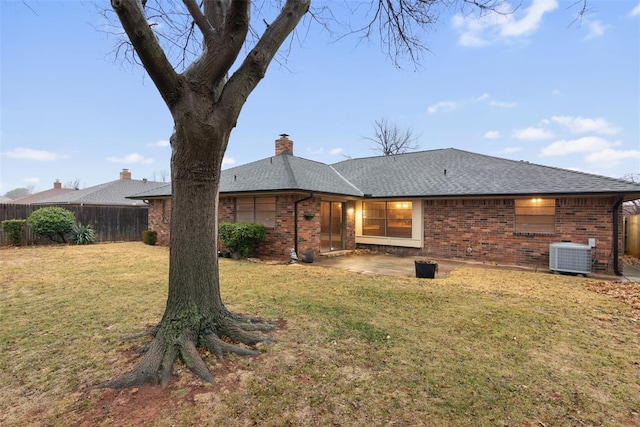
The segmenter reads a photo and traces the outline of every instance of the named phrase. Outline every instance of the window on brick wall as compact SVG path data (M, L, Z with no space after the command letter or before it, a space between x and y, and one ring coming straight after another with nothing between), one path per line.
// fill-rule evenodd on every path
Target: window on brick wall
M376 201L374 202L363 202L363 235L368 236L394 237L397 238L412 238L412 202L408 201Z
M264 225L266 227L275 227L276 205L276 197L243 197L236 199L236 222L241 222L256 223Z
M515 231L518 233L532 233L551 234L555 233L555 210L556 203L555 199L532 198L534 199L523 199L515 200Z

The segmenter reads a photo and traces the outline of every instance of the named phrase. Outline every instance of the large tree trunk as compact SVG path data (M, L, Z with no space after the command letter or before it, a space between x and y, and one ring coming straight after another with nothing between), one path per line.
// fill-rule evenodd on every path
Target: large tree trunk
M244 355L258 354L250 347L269 338L252 334L246 331L271 330L272 325L259 319L243 317L229 312L220 298L217 249L217 213L221 166L231 131L247 98L263 77L276 52L309 8L309 0L287 0L276 18L266 28L263 34L233 74L228 75L242 48L249 30L250 0L182 0L184 5L203 37L203 53L182 74L177 73L167 58L144 13L146 1L134 0L110 0L131 43L174 118L175 132L171 138L172 212L170 247L169 291L165 313L160 323L149 333L154 336L141 361L133 370L114 380L101 384L105 387L120 388L149 382L166 384L171 374L173 363L178 358L199 377L207 381L214 380L198 353L197 347L206 348L220 358L228 352Z
M165 313L161 321L151 332L153 339L137 367L121 377L103 384L104 387L120 388L146 383L166 383L170 377L174 360L179 357L194 374L211 383L213 379L196 348L204 347L221 358L228 352L244 355L256 355L255 350L227 343L224 338L250 347L269 338L251 334L247 330L268 330L273 328L268 322L232 314L225 307L220 296L217 247L217 218L220 177L220 162L228 141L230 130L223 124L195 112L206 112L207 108L194 108L194 100L194 95L189 103L189 110L178 107L174 110L176 129L171 139L172 151L171 165L172 175L172 214L170 248L169 290Z

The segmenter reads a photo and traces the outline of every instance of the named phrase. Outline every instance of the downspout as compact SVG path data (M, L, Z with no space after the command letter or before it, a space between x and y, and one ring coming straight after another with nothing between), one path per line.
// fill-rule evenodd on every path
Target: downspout
M298 253L298 204L301 202L309 200L313 198L314 196L313 192L310 192L308 196L294 202L294 249L296 256Z
M619 260L619 209L624 199L624 196L619 196L614 204L613 209L613 264L614 274L618 276L622 276L622 272L620 271Z

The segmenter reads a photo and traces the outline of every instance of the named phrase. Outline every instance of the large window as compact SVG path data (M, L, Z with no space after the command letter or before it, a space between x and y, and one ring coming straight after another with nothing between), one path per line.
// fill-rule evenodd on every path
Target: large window
M374 202L363 202L363 235L368 236L374 236L404 238L412 238L412 202L408 201L376 201Z
M236 199L236 221L241 222L256 223L264 225L266 227L275 227L276 205L276 201L275 197L245 197Z
M515 200L515 231L518 233L539 233L550 234L555 233L555 207L556 203L555 199L550 199L534 198L530 199Z

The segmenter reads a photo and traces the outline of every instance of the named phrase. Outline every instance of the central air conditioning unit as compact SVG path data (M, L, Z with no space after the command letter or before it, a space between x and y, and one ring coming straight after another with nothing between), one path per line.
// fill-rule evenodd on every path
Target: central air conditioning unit
M562 272L582 274L587 274L591 273L591 246L566 242L550 244L549 265L549 269L553 271Z

